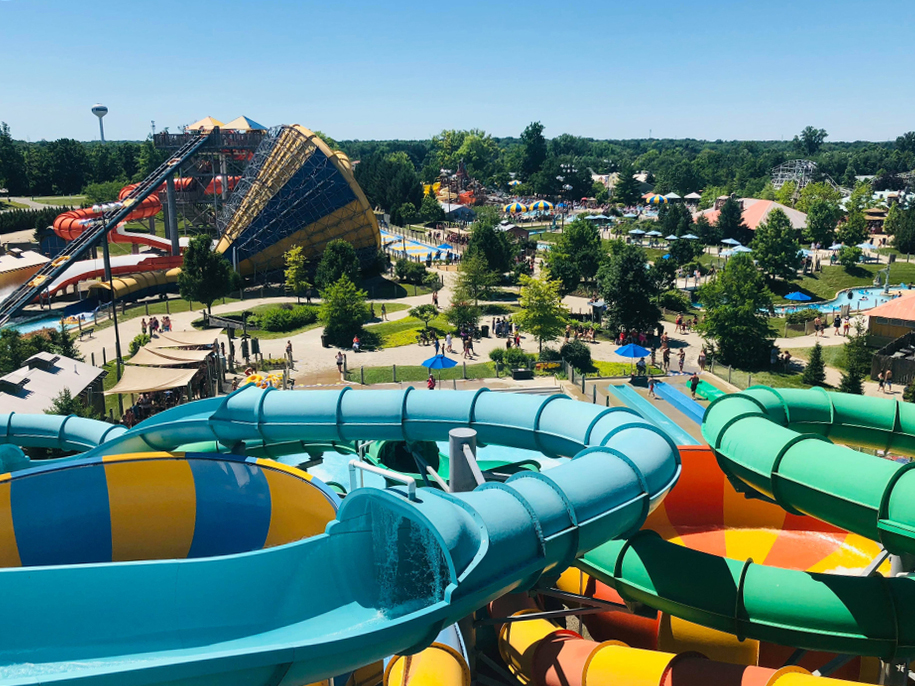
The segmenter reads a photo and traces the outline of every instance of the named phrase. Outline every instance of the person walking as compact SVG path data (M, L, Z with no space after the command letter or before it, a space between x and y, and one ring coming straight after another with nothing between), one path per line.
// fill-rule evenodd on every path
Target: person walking
M426 385L428 390L435 390L436 382L431 371L427 380Z
M141 321L141 330L143 335L146 335L148 326L146 318L144 317Z
M662 349L662 360L663 366L665 371L669 371L670 367L670 350L667 346Z
M386 306L383 302L381 308L381 313L383 321L387 321L387 317Z
M847 337L849 333L850 323L850 317L846 316L843 320L843 336Z
M691 395L694 400L696 397L696 393L698 386L699 382L699 378L698 374L694 371L688 382L689 387L691 391Z
M884 372L882 371L877 374L878 389L880 392L884 392Z
M291 340L287 340L287 345L285 349L285 354L287 359L288 365L290 369L295 369L294 365L293 356L293 349L292 345Z
M680 348L678 355L678 364L679 372L683 374L683 370L685 359L685 348Z
M698 358L698 363L700 371L704 372L706 367L707 361L707 354L704 346L700 351Z
M892 381L893 373L891 369L887 369L884 374L884 378L885 392L888 393L892 393Z
M822 321L818 315L814 320L815 337L819 337L821 332L822 326Z
M439 353L439 350L440 344L438 339L436 335L433 333L433 344L436 357Z
M840 333L841 321L842 319L840 315L835 315L833 321L834 335L839 337Z
M450 353L453 353L452 344L453 339L452 334L448 331L445 338L445 350Z
M343 367L344 363L344 357L342 351L338 351L335 358L336 365L340 376L340 380L343 381L345 380Z
M649 397L653 399L658 399L655 393L655 389L656 381L654 377L649 377L648 382L648 393Z

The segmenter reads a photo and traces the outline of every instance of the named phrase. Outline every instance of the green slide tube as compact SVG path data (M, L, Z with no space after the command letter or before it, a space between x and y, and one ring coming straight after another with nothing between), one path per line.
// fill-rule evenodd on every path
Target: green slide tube
M723 469L774 500L790 512L809 515L882 543L888 551L901 554L915 552L915 464L901 464L836 445L832 441L915 454L915 404L822 391L754 387L743 393L727 395L710 404L701 429ZM665 542L656 533L645 531L626 541L612 541L586 554L576 565L616 589L627 602L639 603L709 627L746 637L808 649L879 657L886 660L915 658L915 577L854 577L787 570L718 557Z

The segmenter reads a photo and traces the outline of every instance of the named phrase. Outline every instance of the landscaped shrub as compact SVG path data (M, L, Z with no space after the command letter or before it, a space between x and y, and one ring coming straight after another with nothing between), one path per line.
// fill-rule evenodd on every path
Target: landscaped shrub
M544 347L539 354L539 362L556 362L561 361L562 357L558 349L550 347Z
M395 274L399 281L417 285L421 285L427 273L425 266L421 263L411 261L407 259L400 259L396 262L395 269Z
M129 343L129 353L131 356L136 355L140 348L141 348L151 341L150 335L146 334L139 334Z
M690 308L690 299L688 295L678 290L671 289L662 294L659 299L660 306L666 309L677 312L687 312Z
M590 349L586 344L581 341L576 339L564 344L560 349L560 356L577 370L582 372L589 371L593 368Z
M526 353L519 348L504 349L503 362L506 367L513 369L527 369L531 366L533 356Z
M817 308L805 308L803 309L786 313L786 319L788 324L802 324L822 316L822 314Z
M273 332L282 332L291 331L317 322L317 308L313 306L299 305L290 309L280 306L269 308L258 316L258 323L261 330Z
M490 350L489 355L490 360L500 365L503 362L505 349L500 347Z

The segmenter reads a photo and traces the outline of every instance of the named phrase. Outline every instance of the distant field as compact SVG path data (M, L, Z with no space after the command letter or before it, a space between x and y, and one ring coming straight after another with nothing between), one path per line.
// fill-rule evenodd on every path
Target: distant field
M38 203L50 205L73 206L78 206L86 202L86 196L82 195L72 195L70 196L45 196L33 197L32 200Z
M0 210L13 209L28 209L27 205L9 200L0 200Z

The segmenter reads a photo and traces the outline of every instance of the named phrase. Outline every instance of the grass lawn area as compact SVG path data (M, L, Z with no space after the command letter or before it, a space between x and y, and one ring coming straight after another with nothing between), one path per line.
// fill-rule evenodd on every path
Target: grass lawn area
M413 317L407 317L394 321L373 325L366 327L366 331L377 337L381 347L388 348L416 344L416 336L423 330L423 322ZM442 314L429 321L429 326L435 333L441 340L447 332L454 330Z
M782 296L796 290L808 294L815 300L832 300L840 290L851 288L870 287L877 272L886 268L885 264L867 264L858 266L850 272L841 266L824 266L821 273L813 275L806 275L802 278L787 282L779 280L770 285L776 296L776 303L780 304L789 303ZM890 267L890 282L894 284L915 282L915 262L898 262Z
M634 364L621 362L599 361L595 360L591 362L601 377L618 377L629 376L631 372L635 369ZM661 368L649 365L648 368L650 373L654 375L664 374Z
M392 366L363 368L365 385L385 383L394 383ZM421 366L405 366L397 365L397 381L414 382L422 382L428 378L429 370ZM466 378L473 379L493 378L497 376L494 362L468 364L466 368ZM443 370L435 370L434 374L437 381L440 373L442 381L459 380L464 379L464 373L461 363L455 367ZM362 377L358 367L351 367L348 371L346 377L347 381L359 383Z
M810 387L802 382L801 372L788 373L776 372L755 372L749 373L745 371L734 369L729 382L741 389L745 389L752 385L765 385L775 388L796 388L805 389ZM713 373L726 382L728 379L728 368L717 364Z
M135 318L155 315L158 316L189 311L201 311L206 307L203 303L195 302L189 303L183 300L174 298L166 301L159 301L129 305L124 313L118 312L118 321L120 322ZM95 328L99 330L105 329L113 325L112 321L108 319L99 323ZM216 301L214 305L234 302L238 302L238 298L227 298ZM93 325L89 323L84 323L84 327Z
M841 370L845 370L845 348L843 344L836 346L821 346L822 350L822 357L825 365ZM806 348L787 348L793 357L797 357L806 361L810 359L810 355L813 349L811 346Z
M15 202L11 200L0 200L0 210L13 209L27 209L30 207L28 205L21 203Z
M72 195L70 196L48 196L32 197L31 199L35 202L42 204L68 206L79 206L86 202L86 196L82 195Z
M423 295L431 293L429 289L421 285L402 284L394 280L383 277L379 277L368 280L361 285L361 288L366 291L369 300L383 300L403 298L418 295Z

